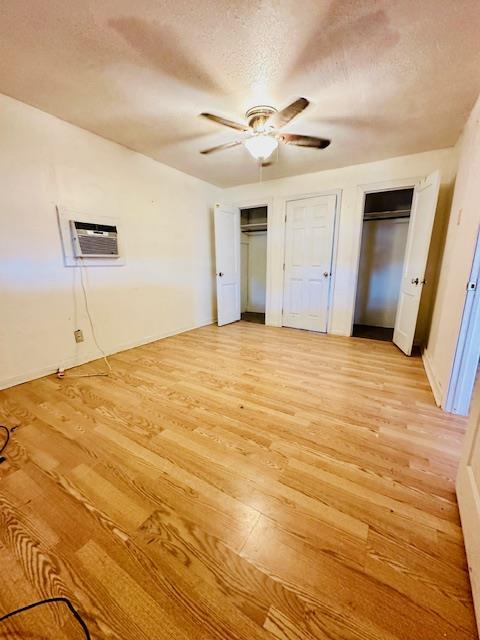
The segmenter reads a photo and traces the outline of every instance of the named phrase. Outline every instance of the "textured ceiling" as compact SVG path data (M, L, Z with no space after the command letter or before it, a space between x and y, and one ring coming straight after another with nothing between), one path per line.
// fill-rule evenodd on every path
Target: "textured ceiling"
M200 111L209 111L239 120L247 108L260 103L281 107L297 96L306 96L313 104L285 130L332 138L332 145L324 151L282 146L277 164L263 170L263 179L287 176L453 145L480 90L480 0L96 0L0 0L0 91L202 179L225 186L258 180L258 168L243 147L203 157L198 150L236 138L236 132L198 118Z

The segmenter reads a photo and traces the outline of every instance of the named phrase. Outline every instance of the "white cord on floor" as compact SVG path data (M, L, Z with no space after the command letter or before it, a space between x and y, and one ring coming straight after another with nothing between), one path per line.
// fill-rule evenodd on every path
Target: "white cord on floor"
M97 348L100 352L107 367L108 371L88 374L69 374L68 377L73 378L96 377L101 376L105 377L110 375L112 368L105 352L99 344L95 331L94 325L90 311L88 300L87 290L84 279L84 274L83 272L84 266L81 261L79 265L80 269L80 277L86 311L90 326L93 339ZM63 374L57 377L64 378Z

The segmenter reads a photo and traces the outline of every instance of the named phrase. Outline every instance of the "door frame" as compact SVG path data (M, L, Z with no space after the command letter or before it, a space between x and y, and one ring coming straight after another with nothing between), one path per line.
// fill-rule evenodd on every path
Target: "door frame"
M456 493L469 571L470 580L478 630L480 634L480 548L478 544L478 531L480 520L480 497L476 480L471 467L476 444L480 438L480 382L474 387L471 411L463 444L463 448L456 479Z
M327 321L325 333L329 333L329 329L331 325L331 317L333 310L333 298L335 286L335 278L337 257L342 191L341 189L332 189L319 192L286 196L282 198L283 204L282 229L283 230L282 275L281 281L282 293L281 326L283 326L284 298L285 290L285 271L283 267L285 263L286 245L286 229L287 207L289 202L313 198L317 197L334 195L336 196L333 225L333 235L332 250L330 262L330 277L327 307Z
M425 176L419 176L421 177L384 181L359 185L357 189L357 205L356 209L357 221L358 235L356 247L356 253L354 273L354 280L352 288L351 309L350 336L352 336L355 316L356 299L358 286L363 230L365 201L367 194L406 189L415 189L419 182Z
M240 283L241 305L240 303L241 310L241 314L244 313L243 308L243 299L244 287L246 296L245 304L245 312L248 305L248 272L249 250L249 243L244 240L241 232L240 237L240 259L241 263L240 268L240 276L241 280ZM247 276L244 283L243 267L246 265ZM245 247L245 253L246 263L244 260L243 247Z
M271 276L271 261L270 256L272 248L271 249L270 229L273 222L273 208L274 202L272 197L265 198L259 197L232 203L232 206L238 207L240 210L240 220L241 218L241 210L249 208L263 207L267 207L267 245L266 268L266 291L265 314L265 325L271 324L269 321L269 317L271 313L271 302L272 298L271 293L272 289Z
M476 246L469 278L469 282L476 281L477 287L471 296L466 288L464 308L450 378L443 408L447 412L466 416L468 414L473 391L480 353L480 345L478 341L480 333L480 229L477 234Z

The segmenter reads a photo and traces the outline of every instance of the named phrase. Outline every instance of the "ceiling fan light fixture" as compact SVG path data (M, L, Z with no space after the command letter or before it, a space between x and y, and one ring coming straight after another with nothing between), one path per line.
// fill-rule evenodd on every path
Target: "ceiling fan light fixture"
M253 136L244 141L244 145L253 157L258 160L266 160L278 146L278 140L274 137L264 134L259 134L254 136Z

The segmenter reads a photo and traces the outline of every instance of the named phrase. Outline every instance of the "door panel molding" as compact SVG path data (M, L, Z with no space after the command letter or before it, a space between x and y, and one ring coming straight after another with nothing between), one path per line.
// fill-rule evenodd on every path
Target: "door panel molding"
M323 332L328 330L332 285L331 279L334 244L337 198L336 194L324 194L315 196L286 200L284 251L283 302L282 325L297 328ZM320 250L322 241L325 246Z
M423 287L434 221L437 207L440 184L440 172L437 170L424 178L414 189L401 283L394 329L393 342L407 355L411 355L419 311L421 295Z
M240 320L241 312L241 301L240 280L241 274L240 255L241 251L240 244L240 210L236 207L215 204L214 213L216 269L217 303L218 326L222 326Z

